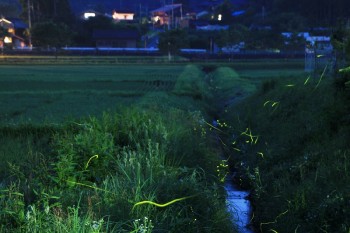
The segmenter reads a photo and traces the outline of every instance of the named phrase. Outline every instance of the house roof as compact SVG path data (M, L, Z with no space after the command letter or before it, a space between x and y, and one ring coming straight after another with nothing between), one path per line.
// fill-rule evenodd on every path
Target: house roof
M183 5L181 4L172 4L170 5L166 5L162 7L156 9L152 11L151 12L151 13L162 12L169 12L176 9L181 7Z
M6 29L14 27L13 23L10 21L4 18L0 18L0 26L6 28Z
M137 39L139 38L139 34L137 30L127 29L123 30L113 29L98 29L93 31L93 38L96 39Z
M28 25L22 20L18 18L7 18L7 20L11 21L13 24L15 29L27 29L28 27Z

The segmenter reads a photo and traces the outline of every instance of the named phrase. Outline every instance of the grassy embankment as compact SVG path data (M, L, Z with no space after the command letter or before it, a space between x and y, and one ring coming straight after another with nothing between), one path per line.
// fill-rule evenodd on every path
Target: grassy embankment
M108 66L89 67L85 66L6 66L2 67L1 86L2 109L1 148L1 187L1 231L21 231L40 232L45 231L68 232L139 232L147 226L147 231L226 232L232 231L224 202L224 194L219 182L226 173L218 156L207 133L211 127L204 122L208 119L206 112L215 113L223 107L214 104L232 95L231 89L236 97L254 92L254 80L244 80L228 67L209 71L206 76L198 66L171 66L122 67ZM158 207L155 203L166 204ZM221 171L216 171L218 165ZM133 104L132 108L126 107Z
M157 231L164 232L233 231L224 203L224 194L215 170L217 165L221 162L210 144L210 138L205 137L205 129L202 114L191 97L172 95L165 81L177 75L187 76L184 67L136 67L119 68L111 67L41 67L5 67L2 78L3 118L1 132L1 197L0 201L1 231L26 232L146 232ZM125 80L131 82L130 86L121 85ZM23 105L27 105L25 112L18 111ZM102 81L105 85L98 86L95 79ZM18 114L4 114L7 112L18 112ZM106 89L118 92L110 94ZM132 102L134 107L125 107ZM68 122L61 119L69 116ZM117 93L121 90L128 95ZM77 116L86 118L77 120ZM110 109L109 113L101 113Z
M227 139L224 147L231 158L231 165L242 174L235 177L238 181L252 189L252 199L254 206L254 216L252 221L258 232L341 232L348 233L350 229L349 207L350 193L350 152L349 148L350 136L350 110L349 106L350 96L349 84L350 74L344 72L337 78L320 74L314 78L304 75L298 78L286 79L272 79L263 83L260 89L253 95L238 105L228 109L220 124L223 131L222 137Z

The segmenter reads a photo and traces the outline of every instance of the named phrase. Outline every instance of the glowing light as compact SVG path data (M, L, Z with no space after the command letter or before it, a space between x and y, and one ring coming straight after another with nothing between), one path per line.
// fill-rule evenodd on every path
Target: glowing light
M274 102L272 105L272 107L274 107L278 105L280 103L278 102Z
M177 202L187 199L195 197L197 195L191 195L193 196L189 196L176 199L173 200L164 204L161 204L146 200L147 201L136 202L138 203L134 204L133 209L137 206L139 205L148 204L163 208L164 207L165 207L174 203Z
M87 19L91 17L95 17L96 15L96 14L91 12L87 12L85 13L84 14L84 18Z
M11 37L7 37L7 35L4 39L4 43L12 43L12 38Z
M86 184L73 181L69 180L65 180L69 183L70 183L74 185L78 185L86 187L97 190L102 191L108 193L112 193L108 191L94 186Z
M264 154L261 152L257 152L257 154L261 156L263 158L264 158Z
M220 13L218 16L218 21L221 21L222 19L222 15Z
M324 76L328 66L328 64L327 64L324 69L317 84L315 87L315 89L317 89L322 80L323 76Z
M153 19L154 22L158 22L159 19L160 21L160 17L159 16L155 16Z
M86 164L85 169L85 171L88 167L91 160L95 158L98 159L98 155L97 154L91 157L90 158Z
M266 101L263 106L265 107L267 104L271 102L272 101Z

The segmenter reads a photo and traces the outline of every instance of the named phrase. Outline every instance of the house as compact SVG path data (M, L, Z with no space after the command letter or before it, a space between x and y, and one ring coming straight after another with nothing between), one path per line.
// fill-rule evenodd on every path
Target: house
M135 12L134 14L132 11L128 10L114 10L112 16L113 19L118 22L121 21L133 21L134 19Z
M329 71L333 72L336 67L336 58L333 49L333 47L330 36L309 36L305 37L306 41L305 52L305 71L323 70L324 72L328 68Z
M176 27L178 26L183 17L182 14L182 4L172 4L170 5L166 5L164 6L151 11L152 16L151 16L153 24L156 26L168 26L169 28Z
M137 42L139 41L140 37L140 36L137 30L131 29L98 29L93 31L93 38L96 43L96 47L99 48L136 48L137 46Z
M7 18L2 17L1 19L0 17L0 27L2 31L0 35L0 47L8 46L9 47L18 48L22 48L26 46L25 39L23 38L25 31L28 27L22 20L15 18Z

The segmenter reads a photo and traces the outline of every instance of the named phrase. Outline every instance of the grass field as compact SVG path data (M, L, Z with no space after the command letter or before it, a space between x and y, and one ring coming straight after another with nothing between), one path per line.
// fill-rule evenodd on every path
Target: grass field
M115 66L111 65L107 66L74 66L60 65L56 66L48 65L26 65L22 66L1 66L0 88L1 110L1 123L31 120L36 122L51 119L55 122L61 118L86 116L90 114L94 115L102 111L115 109L118 105L131 104L142 96L152 91L168 91L172 89L177 77L183 69L183 66Z
M236 232L225 207L225 195L222 182L222 175L228 172L227 167L218 155L220 150L210 132L213 128L209 123L217 112L222 110L223 103L238 97L243 98L255 92L260 84L273 78L282 78L304 75L300 61L289 61L275 62L239 61L235 63L161 64L105 64L101 61L93 65L92 60L83 64L67 65L66 61L54 65L28 61L20 63L16 60L0 66L0 232L153 232Z
M106 110L113 110L122 105L130 105L141 102L143 98L155 92L171 93L178 78L184 71L186 64L130 64L120 65L116 64L110 65L69 65L63 64L53 65L23 64L21 65L2 65L0 77L0 106L2 110L0 114L0 124L24 122L28 121L35 122L51 121L60 123L64 119L98 114ZM237 71L238 75L249 83L257 86L263 80L276 77L300 75L303 71L299 61L284 61L280 63L270 62L239 61L234 63L222 64L212 64L208 66L228 66ZM209 64L198 64L199 67L205 67Z

